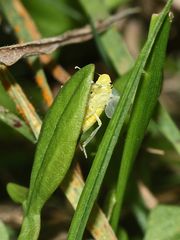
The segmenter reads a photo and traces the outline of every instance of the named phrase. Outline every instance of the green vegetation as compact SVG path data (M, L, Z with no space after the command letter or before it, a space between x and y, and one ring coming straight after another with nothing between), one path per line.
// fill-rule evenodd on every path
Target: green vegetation
M178 127L178 111L170 116L170 108L160 101L162 86L169 82L173 76L179 76L179 67L172 50L166 54L172 24L176 27L171 12L173 1L169 0L162 8L160 13L152 15L147 33L145 30L134 39L132 33L124 33L131 23L135 23L139 30L145 22L144 12L146 8L140 10L130 8L133 1L122 0L90 1L82 0L76 1L66 0L24 1L0 0L2 16L2 35L1 46L6 46L16 42L25 43L46 37L50 37L69 31L66 41L66 47L57 48L51 45L52 38L45 44L38 42L31 43L27 46L17 45L15 50L6 48L0 50L0 129L1 179L3 201L0 204L0 214L9 216L9 221L2 217L0 224L0 234L2 240L11 239L28 240L61 238L64 233L64 239L73 240L90 239L119 240L179 240L180 236L179 200L180 134ZM108 119L105 114L101 115L102 126L91 142L87 146L87 160L80 149L80 145L92 132L97 124L83 134L81 130L93 82L97 78L96 73L106 73L110 75L115 89L120 96L112 118ZM106 25L100 30L99 26L109 19L122 6L128 9L123 19L115 20L114 24ZM3 64L3 57L10 61L19 53L28 49L33 56L23 58L9 66ZM141 46L137 58L133 57L126 41L133 44ZM18 215L22 221L17 220L12 211L7 210L13 206L18 211ZM42 55L38 52L50 52L55 49L51 55ZM91 33L86 32L85 24L89 24ZM177 95L179 90L177 86L175 90ZM73 210L69 207L68 202L72 205ZM73 69L79 65L79 70ZM172 40L168 45L173 45ZM7 204L7 209L2 207ZM18 207L19 203L22 211Z

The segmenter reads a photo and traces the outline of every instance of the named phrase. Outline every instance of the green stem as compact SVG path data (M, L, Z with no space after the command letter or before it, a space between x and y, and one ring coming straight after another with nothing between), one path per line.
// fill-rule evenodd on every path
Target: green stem
M37 240L39 235L40 229L40 224L41 220L40 218L40 214L35 214L37 215L29 215L24 217L23 223L21 229L20 236L19 234L18 240Z

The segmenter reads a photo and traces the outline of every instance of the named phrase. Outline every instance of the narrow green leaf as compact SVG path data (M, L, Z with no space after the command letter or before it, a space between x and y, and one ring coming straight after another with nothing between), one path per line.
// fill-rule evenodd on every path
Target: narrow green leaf
M129 77L128 74L131 74L130 70L133 65L133 59L130 54L125 43L124 42L119 32L115 28L111 28L108 30L99 37L99 41L101 42L101 46L99 50L99 43L98 46L99 52L106 56L106 62L109 64L107 57L108 56L112 63L116 71L119 75L123 75L123 79L122 78L118 81L115 82L115 88L117 83L117 89L122 90L121 85L126 85L126 81ZM159 129L164 136L170 141L175 149L179 154L179 141L177 141L179 138L179 131L175 124L168 113L165 108L159 106L159 123L155 120ZM98 20L105 18L108 14L107 5L97 0L90 1L90 7L88 2L85 0L80 0L81 3L87 14L93 21ZM171 129L171 134L168 134L168 128ZM125 78L124 75L128 70L128 72ZM101 7L98 5L101 4ZM160 124L163 123L163 125ZM93 7L93 12L92 10Z
M34 143L36 142L36 140L30 128L26 123L13 113L11 112L7 109L0 105L0 121L4 122L6 124L12 128L20 133L29 140Z
M8 183L7 186L7 191L9 195L14 202L23 204L23 202L27 199L28 189L28 188L22 186L14 183Z
M107 68L111 68L112 66L111 62L108 55L107 54L103 46L102 47L101 35L97 33L94 22L90 19L90 22L91 26L94 39L95 42L101 57L105 64L106 64Z
M156 108L155 114L153 115L152 122L150 122L152 129L154 129L154 125L156 126L157 130L159 130L164 136L172 145L179 155L180 153L180 133L178 128L173 121L171 117L165 108L158 102ZM121 94L124 90L125 86L126 88L127 81L130 75L132 70L125 74L115 82L114 86L119 93Z
M128 240L129 239L127 234L125 230L122 228L120 228L118 234L118 239L121 240Z
M10 237L7 229L5 224L1 221L0 222L0 236L2 240L10 240Z
M124 4L127 4L131 1L129 0L106 0L104 1L106 5L108 8L108 9L112 10L110 9L116 9L120 7L120 6Z
M122 38L120 34L115 28L112 27L109 29L104 33L99 36L99 35L95 36L96 41L98 49L102 56L108 64L109 66L109 61L107 60L111 60L112 64L119 75L123 74L133 66L133 59L129 53ZM107 18L109 15L108 9L105 3L99 0L93 0L89 1L85 0L79 0L88 17L90 18L92 23L99 20L100 21L103 19ZM109 59L106 59L108 55Z
M157 111L157 112L154 118L154 122L155 122L159 130L171 143L179 154L180 154L180 132L173 121L172 120L169 114L166 110L162 105L158 104L156 109Z
M108 165L119 136L121 129L129 111L134 97L141 77L145 66L152 49L157 36L162 26L172 4L172 0L170 0L165 7L154 27L152 32L145 45L136 63L130 78L128 82L127 87L123 93L115 112L111 120L110 121L101 143L99 147L88 177L78 205L71 224L68 236L68 240L81 240L88 218L94 203L96 199L103 179Z
M45 0L30 0L32 1L22 0L23 4L25 5L35 21L36 22L39 29L44 37L57 35L75 27L78 23L82 23L83 18L79 10L80 9L76 9L77 4L73 1L61 0L62 1L56 0L52 0L54 1L49 0L43 1ZM41 9L41 11L38 10Z
M12 100L7 93L7 92L3 86L1 80L0 83L0 105L1 105L10 110L11 112L16 113L17 113L15 104Z
M106 5L108 8L109 9L115 9L116 7L116 9L120 7L120 6L124 4L127 4L131 1L129 0L106 0L104 1Z
M104 203L103 210L108 220L110 220L110 216L111 217L115 202L116 202L115 195L115 188L113 185L111 189L106 195L105 201Z
M145 67L145 72L142 78L142 83L137 94L131 116L127 133L120 169L116 190L116 203L113 212L111 220L112 227L116 231L118 227L119 220L121 212L122 203L130 172L135 158L140 147L142 141L145 134L146 129L151 118L156 105L161 90L162 80L162 71L164 62L167 43L170 27L171 22L171 18L168 16L165 21L159 34L155 42L153 50L151 54ZM162 16L154 15L152 19L151 28L152 32L154 31L154 27ZM151 37L151 30L149 34L149 40Z
M17 38L19 42L26 42L41 38L41 36L36 27L35 24L31 18L26 11L26 10L22 4L21 1L15 1L8 0L4 1L0 1L0 7L3 13L12 27ZM43 96L47 106L50 106L53 100L52 92L51 91L47 81L46 76L43 70L40 62L38 58L36 57L32 57L27 60L31 66L35 73L35 77L36 81L42 92L42 96Z
M152 211L149 218L147 229L144 240L179 240L180 238L180 207L176 206L172 206L160 205L153 209Z
M89 1L85 0L79 0L79 1L81 4L83 8L87 14L88 17L94 22L98 20L101 20L106 18L110 15L109 14L103 2L98 0L93 0Z
M20 85L19 85L14 77L9 70L4 64L0 64L0 79L4 87L7 91L9 95L16 105L16 107L21 114L27 122L29 126L34 134L35 137L37 138L39 134L41 123L40 117L39 117L31 103L22 89Z
M147 209L139 203L138 202L134 204L133 203L132 210L134 214L134 216L135 216L139 226L144 233L147 226Z
M125 74L129 69L131 69L134 63L133 59L130 54L125 45L125 43L119 32L114 28L111 28L103 34L102 35L101 39L102 45L104 48L104 49L108 55L115 69L119 75Z
M62 181L70 166L75 150L78 138L81 131L81 126L83 121L92 81L93 81L94 65L90 64L83 68L73 75L66 85L62 88L48 112L43 123L37 147L31 178L29 192L27 200L24 206L25 215L19 239L33 240L37 239L40 228L40 211L46 201L51 195Z

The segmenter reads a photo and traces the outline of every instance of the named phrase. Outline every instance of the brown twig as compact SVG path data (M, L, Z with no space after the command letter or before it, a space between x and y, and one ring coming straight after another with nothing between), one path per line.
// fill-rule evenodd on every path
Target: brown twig
M21 1L22 0L13 0L12 2L4 3L4 11L9 22L13 28L20 43L36 40L41 39L41 35L35 23ZM50 71L54 78L60 82L62 84L63 84L68 80L70 76L67 72L61 65L56 63L52 56L48 55L41 55L40 58L41 63ZM45 75L41 67L38 68L40 69L34 71L36 72L35 76L35 79L38 85L42 91L42 94L47 105L50 106L53 101L53 97L52 94L48 88L47 80ZM34 69L34 61L36 61L36 67L37 65L37 59L35 58L33 59L29 59L29 63L32 68ZM13 13L11 12L15 12L17 16L15 17ZM5 7L5 3L6 5L7 3L6 8ZM43 81L40 81L40 77L41 79ZM43 82L44 84L41 83Z
M3 1L1 4L1 10L9 23L13 29L19 43L21 43L36 40L41 38L41 36L35 24L35 23L25 8L20 0L13 0L11 1ZM33 58L29 58L27 62L31 68L34 73L34 79L39 87L42 93L43 98L45 103L48 107L52 104L53 100L53 95L49 86L48 83L46 76L42 68L40 61L35 57Z
M0 62L4 63L6 65L11 65L13 64L23 57L26 57L34 55L44 54L48 54L52 52L58 48L69 44L73 44L83 42L91 39L93 36L92 30L90 25L86 25L85 27L69 31L61 35L53 37L47 38L42 39L26 43L21 44L17 44L5 47L1 47L0 50ZM124 18L128 16L139 12L141 10L138 8L130 8L111 16L107 19L102 21L98 21L95 25L95 27L98 33L100 33L104 31L111 25Z

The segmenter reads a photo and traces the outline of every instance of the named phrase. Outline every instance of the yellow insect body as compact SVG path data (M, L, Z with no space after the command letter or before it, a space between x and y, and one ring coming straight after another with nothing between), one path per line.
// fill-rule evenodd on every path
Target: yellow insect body
M86 146L96 134L102 124L100 119L99 117L104 110L109 101L110 98L112 93L112 88L110 76L106 74L102 74L95 83L93 83L89 100L85 117L82 128L82 131L85 132L96 122L98 122L98 127L93 131L89 137L82 145L82 149L85 155L86 158L87 156L85 148Z
M97 119L101 114L104 110L109 100L112 93L111 79L110 79L109 75L105 74L101 74L103 75L100 75L97 81L92 86L91 92L89 100L85 117L82 129L83 132L87 131L97 120Z

